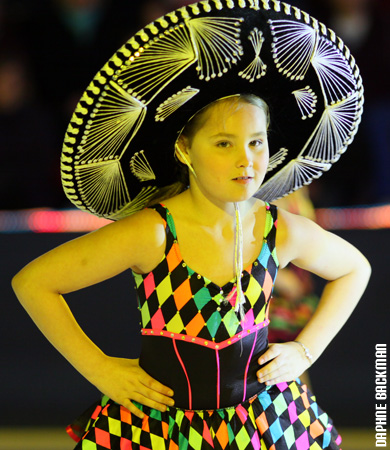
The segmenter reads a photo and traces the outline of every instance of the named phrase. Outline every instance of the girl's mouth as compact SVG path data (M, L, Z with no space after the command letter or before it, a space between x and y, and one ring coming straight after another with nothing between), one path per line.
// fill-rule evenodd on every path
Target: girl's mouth
M253 177L245 176L241 177L237 177L232 180L238 182L242 184L246 184L252 181L253 179Z

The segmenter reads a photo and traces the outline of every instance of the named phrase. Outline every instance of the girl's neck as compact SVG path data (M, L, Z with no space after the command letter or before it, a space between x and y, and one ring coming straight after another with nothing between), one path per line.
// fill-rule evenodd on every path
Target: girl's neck
M217 202L204 196L198 189L188 189L177 197L181 215L185 215L187 220L191 220L191 222L208 228L221 229L234 227L235 221L235 213L234 202ZM254 197L237 203L243 219L253 208L258 201ZM172 202L168 201L167 206L171 203L174 207L176 203L174 198Z

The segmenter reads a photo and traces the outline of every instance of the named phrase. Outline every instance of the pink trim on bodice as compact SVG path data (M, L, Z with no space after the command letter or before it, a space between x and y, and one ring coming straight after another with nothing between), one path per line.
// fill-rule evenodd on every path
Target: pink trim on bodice
M190 336L178 333L174 333L166 330L146 329L141 329L141 335L157 336L161 336L170 338L174 340L179 340L207 347L216 350L220 350L225 348L239 341L244 338L244 337L265 327L270 323L269 319L266 319L260 323L248 328L243 330L232 337L220 342L216 342L211 340L207 340L202 338Z

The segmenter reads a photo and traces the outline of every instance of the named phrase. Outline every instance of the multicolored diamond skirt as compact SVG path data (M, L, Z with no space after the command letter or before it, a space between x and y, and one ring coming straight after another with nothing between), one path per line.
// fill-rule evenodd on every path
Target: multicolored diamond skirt
M68 432L78 443L74 450L101 450L105 449L126 450L205 450L212 449L225 450L301 450L340 449L341 437L333 426L331 419L318 407L314 396L298 380L288 383L282 383L268 387L258 395L236 406L213 410L187 410L171 407L163 413L134 402L146 415L142 420L132 414L125 408L105 397L82 415L78 422L68 427Z

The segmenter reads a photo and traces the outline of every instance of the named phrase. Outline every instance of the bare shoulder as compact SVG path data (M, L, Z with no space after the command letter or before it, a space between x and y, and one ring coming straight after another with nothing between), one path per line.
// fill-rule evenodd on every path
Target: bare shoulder
M279 260L282 268L290 262L298 262L301 257L313 252L324 253L325 246L330 245L338 247L343 242L347 243L333 234L325 230L313 221L305 217L291 213L283 209L279 208L278 213L278 232L276 242Z
M157 212L151 209L144 210L129 217L107 225L93 232L67 242L37 258L20 271L17 276L20 283L27 285L32 282L36 284L45 285L48 289L65 294L97 283L114 276L130 268L138 272L149 272L159 263L164 253L165 247L165 232L163 220Z
M115 227L115 233L123 233L126 235L136 233L139 239L147 235L149 242L155 239L159 240L164 234L164 223L162 218L158 212L152 208L147 208L130 216L117 221L108 226Z
M281 268L291 262L297 266L312 272L328 280L337 278L347 273L355 266L367 266L368 262L360 252L351 244L335 234L324 229L311 220L304 217L290 213L280 208L278 216L278 231L276 240L277 252Z
M315 228L319 227L313 222L301 216L289 212L278 206L278 224L276 240L276 245L279 261L281 268L286 266L290 262L299 254L299 245L306 245L307 241Z
M160 259L164 252L165 246L165 227L163 219L158 212L151 208L147 208L143 210L99 230L102 235L106 235L111 245L115 242L119 252L123 251L131 257L130 267L136 271L144 272L152 270Z
M289 239L298 238L304 236L308 231L311 235L312 232L316 233L321 231L326 232L321 227L312 220L300 215L289 212L282 208L278 207L278 233L280 230L280 235L286 239L291 238Z

